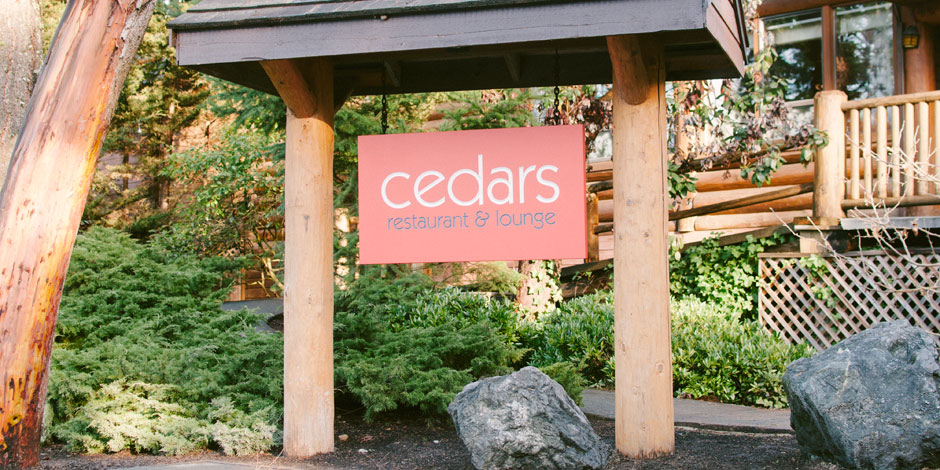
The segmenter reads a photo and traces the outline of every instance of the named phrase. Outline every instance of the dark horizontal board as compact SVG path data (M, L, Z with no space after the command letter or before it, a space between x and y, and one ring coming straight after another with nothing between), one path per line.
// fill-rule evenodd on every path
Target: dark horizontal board
M504 55L494 53L479 56L471 54L460 60L445 59L395 62L400 74L399 85L395 86L388 79L385 91L391 94L417 92L471 90L477 89L611 83L611 65L605 45L602 41L595 50L580 49L575 53L559 55L560 75L557 83L554 76L554 54L545 53L516 55L518 75L514 77ZM666 76L667 80L686 80L735 75L737 71L724 52L716 46L704 44L697 48L668 53ZM376 95L382 93L381 79L384 67L382 62L344 62L337 58L335 65L336 96L346 96L349 89L355 95ZM213 64L192 67L205 73L269 93L276 92L258 63L239 63Z
M259 0L204 0L189 9L186 14L171 22L171 27L179 30L229 27L256 24L282 24L291 22L318 21L383 16L381 15L416 14L434 12L446 12L502 6L517 6L525 4L554 3L577 3L570 0L566 2L561 0Z
M292 22L205 29L174 29L172 36L179 63L245 86L269 92L275 91L259 64L263 60L329 57L335 67L337 95L382 93L382 73L388 73L385 92L394 93L606 83L611 81L611 69L606 42L608 36L627 34L653 34L665 47L668 80L729 77L740 75L745 58L740 31L732 28L741 13L734 0L588 0L563 2L548 0L506 1L438 0L436 4L463 5L467 8L450 11L426 11L416 14L404 7L436 3L431 0L382 0L332 1L261 0L254 4L243 0L203 0L199 7L207 14L224 16L233 11L256 10L258 5L275 9L291 6L340 8L342 4L357 3L362 10L379 4L395 6L408 12L386 18L360 17L301 23ZM562 73L556 83L553 61L557 52ZM181 22L194 12L186 14L176 21Z
M702 0L594 0L574 3L544 3L443 13L391 16L386 19L374 18L201 30L175 30L178 61L182 65L192 65L306 57L339 56L358 54L456 48L537 41L549 41L666 31L700 30L705 28L706 14Z

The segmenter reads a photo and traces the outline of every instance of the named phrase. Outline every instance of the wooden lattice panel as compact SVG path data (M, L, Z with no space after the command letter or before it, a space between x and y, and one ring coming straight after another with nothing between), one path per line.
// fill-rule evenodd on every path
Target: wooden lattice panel
M812 269L813 259L771 254L763 255L759 261L761 284L758 301L759 318L764 327L779 334L790 342L806 342L821 350L876 323L902 318L932 334L936 342L940 345L940 254L914 254L901 257L884 254L862 254L822 258L820 266Z

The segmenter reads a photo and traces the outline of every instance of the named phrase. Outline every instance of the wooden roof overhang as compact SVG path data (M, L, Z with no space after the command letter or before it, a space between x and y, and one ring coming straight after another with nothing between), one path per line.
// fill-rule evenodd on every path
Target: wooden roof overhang
M716 78L740 75L746 62L746 37L739 0L592 0L570 1L548 0L204 0L169 24L179 64L223 79L273 94L274 88L259 62L265 60L329 57L334 67L335 97L340 101L351 95L381 94L383 72L387 81L386 93L397 93L604 83L611 82L611 66L605 37L628 34L654 34L666 49L667 80ZM555 83L555 53L559 56L560 76Z

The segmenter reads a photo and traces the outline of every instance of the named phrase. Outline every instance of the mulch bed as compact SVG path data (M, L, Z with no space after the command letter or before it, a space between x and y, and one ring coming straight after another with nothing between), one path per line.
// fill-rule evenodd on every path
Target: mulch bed
M291 467L313 469L369 469L398 470L429 469L472 470L469 454L450 423L429 424L423 419L409 417L366 423L356 414L338 414L336 424L336 436L347 435L346 441L336 440L336 452L307 459L294 459L270 454L251 457L227 457L212 451L183 457L141 456L122 454L91 456L70 454L60 447L43 448L40 468L50 470L85 470L168 464L205 460L234 462L264 467ZM793 436L785 434L753 434L678 428L676 432L676 452L670 456L657 459L638 461L615 454L608 463L607 469L712 469L747 470L766 469L833 470L841 467L802 455ZM614 422L606 419L590 418L595 430L613 449L614 441Z

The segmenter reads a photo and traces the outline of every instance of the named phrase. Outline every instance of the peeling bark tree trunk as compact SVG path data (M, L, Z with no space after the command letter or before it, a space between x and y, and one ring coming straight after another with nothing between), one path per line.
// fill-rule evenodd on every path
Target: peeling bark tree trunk
M154 7L153 0L71 0L65 10L46 63L35 87L18 141L13 152L6 184L0 194L0 469L37 466L41 418L58 307L69 259L101 144L128 71Z
M39 2L35 0L3 0L0 18L0 187L2 187L8 165L27 105L32 88L42 63L41 21L39 11Z

